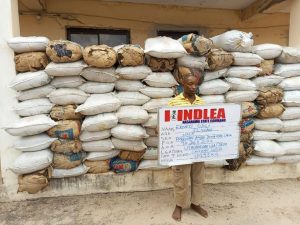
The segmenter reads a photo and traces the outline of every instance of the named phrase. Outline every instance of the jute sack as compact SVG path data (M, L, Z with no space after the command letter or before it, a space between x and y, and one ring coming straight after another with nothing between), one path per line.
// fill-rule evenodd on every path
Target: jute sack
M110 168L110 160L106 160L92 161L86 160L85 162L84 160L84 165L89 168L88 173L96 174L101 173L109 172Z
M83 51L83 57L85 61L88 65L97 67L102 68L107 68L111 67L115 64L117 59L117 55L115 51L110 47L106 45L94 45L90 46L87 46Z
M190 33L190 34L182 36L178 41L182 44L186 51L190 54L198 56L202 56L208 53L211 49L213 45L213 41L202 36L197 35L192 33Z
M27 192L30 194L34 194L42 190L46 187L47 187L49 183L48 181L48 177L52 176L51 175L49 170L49 173L47 169L40 171L31 174L25 175L20 175L18 178L18 183L19 185L18 192Z
M221 49L212 49L207 56L208 66L209 64L209 70L215 71L216 70L220 70L228 67L234 62L234 58L232 54L224 51Z
M114 144L115 149L123 150L134 151L142 151L148 147L144 144L143 140L135 141L124 140L116 138L113 137L112 140L113 146Z
M264 60L258 65L256 66L262 70L262 71L258 73L258 77L259 76L271 75L273 73L274 67L274 60Z
M252 145L248 143L241 142L239 145L239 158L235 159L225 160L229 163L225 167L230 170L238 170L244 163L253 151L254 150Z
M256 97L256 102L260 105L275 104L281 102L283 97L283 92L281 88L271 87L266 87L262 89L261 89L257 98Z
M240 137L240 141L243 142L247 142L247 143L251 141L253 138L252 133L241 133Z
M145 152L145 150L136 152L134 151L130 151L122 150L119 154L120 159L124 160L128 160L139 161L141 160Z
M259 108L259 112L257 116L257 117L261 119L270 118L275 118L273 117L279 118L283 113L285 109L282 104L278 103L279 104L260 105Z
M55 140L51 145L51 149L53 152L60 153L72 153L70 152L76 153L81 151L82 150L82 146L80 141L77 139L73 140L59 139L57 140Z
M243 118L240 122L241 132L244 133L250 133L254 128L255 127L254 122L252 119L246 118L244 120Z
M83 116L79 113L77 113L75 112L76 106L74 105L58 106L58 105L53 107L50 113L50 117L55 120L81 120Z
M79 44L66 40L54 40L49 42L46 49L46 53L53 62L57 63L74 62L80 60L82 57L82 48Z
M48 59L46 54L43 52L30 52L28 53L23 53L15 56L16 71L21 72L36 71L45 69L48 63Z
M256 104L252 102L243 102L241 103L242 113L242 117L244 118L251 117L255 116L258 112L258 108Z
M81 126L81 122L77 120L63 120L57 122L57 125L47 131L48 135L51 137L55 137L63 139L74 139L79 137Z
M176 61L176 59L170 58L172 59L158 58L147 55L146 60L146 64L150 67L153 72L170 72L174 69Z
M204 73L200 71L202 70L191 68L185 67L179 66L179 67L175 69L173 74L174 76L174 77L179 84L182 84L183 80L185 76L190 75L194 76L197 80L198 85L199 85L203 82L204 78Z
M46 85L39 87L30 89L25 91L22 91L18 92L17 98L19 101L23 101L32 99L43 98L47 97L51 92L55 90L55 87L54 87L50 85Z
M117 58L120 65L125 66L136 66L144 64L144 52L142 48L138 45L124 45L124 46L118 49L117 52Z
M84 152L81 152L77 153L64 153L66 154L56 153L54 154L52 166L57 169L69 169L74 168L80 165L82 161L85 156L85 154Z

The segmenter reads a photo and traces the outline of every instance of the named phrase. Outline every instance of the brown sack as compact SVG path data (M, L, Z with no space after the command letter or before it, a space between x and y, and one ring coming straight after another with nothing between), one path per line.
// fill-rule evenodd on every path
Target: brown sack
M46 53L53 62L57 63L74 62L80 60L82 57L82 47L78 44L77 43L66 40L52 40L54 41L50 41L46 48Z
M261 71L258 75L259 76L271 75L273 72L274 60L264 60L261 62L262 63L256 66L262 69L262 73Z
M150 67L153 72L169 72L173 70L175 66L176 60L177 59L170 59L158 58L147 55L146 60L146 64Z
M179 84L182 84L184 77L190 74L195 77L196 77L198 85L199 85L203 82L204 78L204 73L199 69L185 67L179 66L179 67L175 69L173 74L174 76L174 77Z
M242 142L246 142L249 143L253 138L253 136L251 132L249 133L241 133L240 137L240 141Z
M69 139L73 140L79 137L80 133L81 125L80 121L76 120L64 120L56 122L59 124L46 131L50 137L55 137L63 139Z
M25 191L29 193L30 194L34 194L40 191L46 187L48 186L49 182L48 183L48 178L51 177L51 170L46 169L25 175L21 175L18 177L18 181L19 185L18 192L23 192Z
M57 105L53 107L50 113L50 117L55 120L78 120L82 119L83 115L80 114L75 112L76 107L77 106L73 105L60 106Z
M16 55L15 58L16 69L18 72L22 72L35 71L42 70L46 67L48 63L48 59L46 54L43 52L31 52L27 53L24 53Z
M85 155L85 153L81 152L77 153L69 153L67 154L55 153L53 159L53 164L52 162L53 168L62 169L69 169L74 168L80 165Z
M119 157L123 160L127 160L140 161L142 158L145 152L146 151L139 151L137 152L133 151L129 151L123 150L119 153Z
M283 90L279 88L275 87L266 87L262 89L261 89L257 98L256 97L256 102L260 105L274 104L277 103L281 102L283 97Z
M124 45L124 46L117 50L117 58L120 65L125 66L134 66L143 65L144 63L144 52L142 48L140 46L136 45Z
M92 173L95 174L109 172L110 168L110 160L93 161L89 161L88 160L84 161L85 166L89 167L88 173Z
M212 49L209 53L207 57L208 61L209 68L211 71L220 70L228 67L234 62L234 58L233 55L220 49Z
M93 45L91 46L87 46L83 51L83 55L85 62L89 65L101 68L107 68L111 67L116 63L117 59L117 55L115 51L110 47L106 45Z
M254 129L255 125L253 119L247 118L245 118L241 120L239 124L240 124L242 134L243 133L249 133Z
M278 118L282 115L285 110L284 106L281 104L269 104L271 105L260 106L259 112L257 116L257 117L261 119L274 118Z
M179 40L188 53L194 55L198 56L202 56L208 53L211 49L213 45L213 41L202 36L200 36L192 33L187 35L182 36Z
M253 146L250 144L241 142L239 145L239 157L236 159L230 159L225 161L227 161L229 165L228 165L224 167L230 170L238 170L244 163L253 151Z
M70 152L76 153L81 151L82 150L82 146L80 141L76 139L77 140L71 140L61 139L57 139L59 140L55 140L51 145L51 149L53 152L60 153L72 153Z
M241 105L242 112L242 116L243 118L252 117L256 115L257 115L258 111L258 107L255 103L251 102L242 102Z

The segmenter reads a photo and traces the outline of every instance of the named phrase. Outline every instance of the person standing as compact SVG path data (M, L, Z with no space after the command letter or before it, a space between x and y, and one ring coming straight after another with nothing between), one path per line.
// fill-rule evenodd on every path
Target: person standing
M173 176L174 196L176 205L172 215L172 218L177 221L181 220L182 209L190 207L199 214L204 217L208 217L207 211L200 206L202 198L203 185L204 179L204 162L198 162L193 164L173 166L172 168ZM178 95L169 101L168 106L188 106L203 105L204 101L200 97L196 95L196 91L198 87L198 82L196 78L191 74L183 77L182 82L183 89L183 93ZM189 190L189 179L191 179L191 190Z

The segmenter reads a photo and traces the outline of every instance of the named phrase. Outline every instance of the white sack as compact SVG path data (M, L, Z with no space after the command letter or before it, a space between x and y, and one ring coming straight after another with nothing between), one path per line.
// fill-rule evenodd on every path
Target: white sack
M255 84L250 80L238 78L233 77L229 77L225 79L230 86L230 90L235 91L255 91L257 88Z
M230 91L225 94L226 103L227 102L249 102L254 101L257 97L259 93L258 91Z
M50 40L46 37L38 36L29 36L27 37L17 37L11 38L8 42L9 47L13 49L15 53L35 52L41 51L44 52L46 51L46 46L48 45L49 41Z
M280 55L281 55L283 49L280 45L272 44L261 44L259 45L253 46L253 53L257 54L258 55L264 59L267 60L276 58Z
M52 138L47 135L48 134L43 133L43 134L34 135L32 136L22 137L19 139L15 141L14 146L15 149L20 151L24 152L31 151L29 152L38 151L49 148L54 141L58 139L56 138Z
M277 75L285 78L299 76L300 74L300 63L298 64L276 64L275 67L274 71L274 75Z
M92 152L88 153L86 158L85 159L85 160L94 161L105 160L110 159L116 156L120 153L120 150L110 150L112 151L100 152Z
M161 58L178 58L182 57L188 53L186 51L180 42L171 38L167 37L156 37L154 38L150 38L146 39L145 44L145 48L144 52L149 55L154 57Z
M34 88L19 92L18 93L17 99L20 101L30 100L31 99L44 98L48 96L51 92L55 90L55 87L54 87L50 85L45 85L40 87Z
M150 87L146 87L142 89L140 89L140 91L141 93L151 98L169 98L173 96L174 96L174 89L172 88L164 88Z
M116 90L121 91L137 92L141 89L146 87L141 81L135 80L124 80L120 79L122 80L118 80L115 82L115 86Z
M266 87L270 87L278 85L284 78L279 76L273 75L268 75L270 76L265 76L257 77L252 79L252 82L257 86L258 90L263 88Z
M246 160L246 165L252 166L261 165L267 165L272 164L276 161L275 160L273 157L268 158L270 157L261 157L253 155L251 155L249 159Z
M56 77L51 81L51 85L55 87L56 88L75 88L79 86L84 83L85 83L85 80L80 76L68 76L64 77Z
M143 127L148 128L156 128L158 125L158 114L156 113L149 113L149 119L143 124L142 125Z
M147 138L148 136L146 133L146 131L142 126L138 125L132 125L122 124L118 124L118 125L112 128L111 131L112 136L119 139L126 140L131 140L136 141L144 139L142 138Z
M290 141L288 142L278 142L278 143L282 149L283 150L284 150L286 155L300 155L300 141Z
M133 66L123 67L119 66L116 70L116 72L120 77L120 78L124 79L133 80L140 80L144 79L152 72L150 68L148 66L144 65L139 65L141 66Z
M101 140L109 138L111 136L110 129L105 130L101 131L90 132L86 130L82 131L79 137L80 141L85 142Z
M154 87L166 88L173 87L177 85L179 85L178 84L171 72L158 72L156 73L151 73L146 79L142 80L149 85L149 86Z
M102 94L112 92L114 89L115 84L113 83L107 83L91 82L89 81L79 86L78 88L86 93L95 94Z
M265 131L278 131L283 127L283 123L280 119L276 118L271 118L269 119L255 119L254 122L255 125L255 129Z
M297 131L293 132L281 132L280 138L275 139L280 142L295 141L296 141L300 140L300 131Z
M208 95L204 96L201 96L202 100L204 100L205 104L210 104L221 103L225 103L225 99L224 95Z
M37 87L40 87L49 83L50 83L51 79L43 70L40 71L32 72L18 73L13 80L9 85L10 88L12 88L17 91L22 91Z
M300 131L300 119L294 119L290 120L286 120L282 121L283 123L283 128L282 126L281 131L286 132Z
M140 164L139 165L138 170L159 170L169 168L169 166L163 166L159 164L158 160L142 160Z
M293 90L300 90L300 76L297 77L285 78L278 86L284 90L286 91Z
M276 157L275 162L276 163L284 163L282 164L291 163L299 163L300 161L300 155L296 155L290 156L292 155L287 155L283 156L280 156Z
M152 99L146 103L144 104L142 108L144 109L150 113L154 113L158 112L158 108L163 107L168 105L168 102L172 99L170 98L162 98L160 99Z
M80 75L82 71L88 65L83 61L79 61L67 63L56 63L52 62L47 65L45 69L45 72L50 76L75 76Z
M281 148L276 142L269 140L262 140L258 141L255 141L254 144L254 154L258 156L267 157L271 157L283 155L285 154L285 151L281 149Z
M50 102L48 98L39 98L41 99L36 99L28 100L18 103L14 108L14 109L19 116L31 116L41 114L46 114L50 113L51 110L54 105L54 104Z
M144 140L145 143L147 147L155 147L157 148L159 144L159 137L157 137L151 136L153 137L149 137Z
M87 152L100 152L109 151L113 149L114 148L114 144L113 146L111 139L102 139L104 140L90 141L86 142L82 142L82 149Z
M281 133L276 132L272 131L266 131L258 130L254 130L253 133L253 139L254 141L267 140L272 140L277 139L281 137Z
M150 147L148 148L147 148L143 156L143 159L146 160L157 160L158 158L158 149L156 148Z
M234 58L234 60L233 65L240 66L254 66L259 64L264 60L261 57L255 54L251 53L233 52L232 54Z
M118 118L119 123L130 124L142 124L146 122L149 118L149 116L146 110L142 109L142 107L140 106L121 106L118 110L116 114L116 115Z
M81 76L90 81L106 83L114 83L115 81L119 79L119 77L116 73L115 69L113 67L111 68L101 68L91 67L87 67L82 71Z
M245 79L249 79L254 77L262 71L262 69L255 66L233 66L229 68L226 74L227 77L235 77Z
M223 81L224 80L218 79L214 79L216 80L207 81L202 83L199 87L199 93L202 95L218 95L226 93L230 88L230 85Z
M10 168L14 173L19 174L26 174L41 170L46 168L51 165L53 158L53 153L48 149L39 151L31 152L24 152L16 158L14 162Z
M115 113L104 113L96 115L92 116L86 116L82 124L82 130L85 130L91 132L102 131L107 130L117 125L118 121L118 119Z
M286 107L284 112L283 113L280 117L280 119L285 120L296 119L300 119L300 107Z
M277 59L276 57L276 62L281 63L300 63L300 50L296 48L292 47L283 47L283 49L281 54Z
M206 57L199 57L190 55L186 55L177 59L177 65L180 66L191 68L201 69L199 70L204 71L204 69L208 69L208 64L206 60Z
M115 148L116 149L120 150L135 151L142 151L147 148L147 147L142 140L134 141L118 139L119 138L112 138L112 142Z
M16 136L26 136L38 134L44 132L57 125L57 122L53 121L52 119L45 115L36 115L34 116L26 117L22 118L10 125L6 127L5 126L5 131L11 135Z
M51 92L47 97L49 97L50 101L55 104L60 105L81 104L84 103L86 101L89 96L89 94L87 94L84 92L78 89L74 88L61 88Z
M216 79L223 77L225 77L226 74L228 70L226 67L225 69L223 69L215 71L205 71L204 74L204 82L207 81L208 81Z
M120 92L115 96L121 101L121 105L138 105L136 106L142 105L149 101L150 99L149 97L145 95L138 92Z
M284 91L283 99L282 101L285 106L300 106L300 90L298 91Z
M65 178L79 176L84 174L88 172L89 168L90 167L87 167L83 164L80 165L80 166L70 169L53 169L52 173L52 177L50 178Z

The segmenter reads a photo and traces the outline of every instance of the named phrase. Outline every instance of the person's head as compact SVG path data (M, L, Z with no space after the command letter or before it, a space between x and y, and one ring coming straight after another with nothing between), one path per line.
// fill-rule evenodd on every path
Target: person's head
M191 74L187 74L187 75L183 77L182 82L184 93L186 95L191 96L196 94L196 91L198 86L198 82L196 77Z

